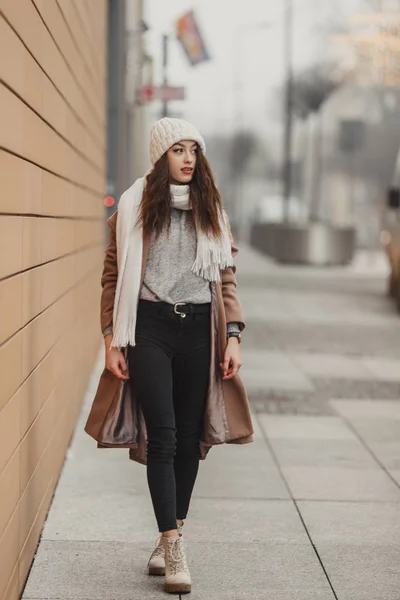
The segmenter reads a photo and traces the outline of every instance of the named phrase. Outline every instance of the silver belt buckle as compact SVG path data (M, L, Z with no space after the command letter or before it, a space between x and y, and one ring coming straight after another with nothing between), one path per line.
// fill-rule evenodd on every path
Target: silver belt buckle
M174 305L174 310L175 314L180 315L182 319L186 317L186 314L182 312L179 312L177 309L178 306L183 306L186 304L183 302L179 302L175 304Z

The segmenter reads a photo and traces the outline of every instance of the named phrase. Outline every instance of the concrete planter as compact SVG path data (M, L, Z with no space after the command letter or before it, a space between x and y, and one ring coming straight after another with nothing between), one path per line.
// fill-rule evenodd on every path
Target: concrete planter
M252 226L251 235L251 244L256 248L274 258L279 262L318 265L337 265L350 263L353 258L355 250L356 233L353 227L335 227L321 223L310 223L303 225L281 224L256 224Z

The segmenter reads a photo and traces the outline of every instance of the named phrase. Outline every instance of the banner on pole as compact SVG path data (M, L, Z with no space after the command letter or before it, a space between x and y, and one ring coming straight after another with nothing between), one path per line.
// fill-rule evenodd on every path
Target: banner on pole
M191 10L178 19L176 23L176 29L177 37L180 42L191 65L194 66L202 62L210 60L210 56L206 47L205 42L200 30L193 10Z

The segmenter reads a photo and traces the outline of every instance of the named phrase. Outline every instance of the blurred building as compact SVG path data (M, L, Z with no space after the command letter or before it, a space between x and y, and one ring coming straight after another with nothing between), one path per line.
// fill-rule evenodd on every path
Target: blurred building
M389 89L385 87L348 85L341 88L330 98L323 110L323 150L321 158L321 216L336 224L347 224L352 223L356 224L359 246L372 246L379 245L379 234L386 201L387 190L391 183L400 141L400 91L395 88Z
M1 368L0 409L0 600L14 600L20 597L72 433L74 429L91 370L101 343L99 318L100 276L104 255L106 210L103 201L106 193L118 196L132 179L132 154L128 151L133 127L128 128L126 6L125 0L62 0L52 1L26 0L2 0L0 12L0 167L2 186L0 201L0 309L0 360Z

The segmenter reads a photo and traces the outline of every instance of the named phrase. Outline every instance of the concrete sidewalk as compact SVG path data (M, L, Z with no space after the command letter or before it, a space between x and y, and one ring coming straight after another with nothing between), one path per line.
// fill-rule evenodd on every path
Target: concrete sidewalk
M203 600L400 600L400 319L384 295L385 280L379 257L370 276L362 259L361 266L329 271L278 266L245 247L238 258L240 293L248 321L243 348L243 372L253 410L257 439L252 445L214 448L201 467L185 535L193 582L192 599ZM162 590L162 578L148 578L145 565L157 537L144 468L128 460L127 451L99 450L82 430L104 360L102 350L86 394L83 411L62 473L23 598L27 600L143 600L168 597Z

